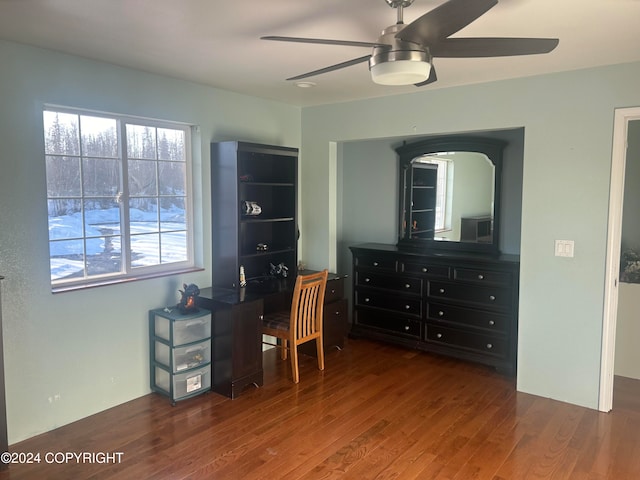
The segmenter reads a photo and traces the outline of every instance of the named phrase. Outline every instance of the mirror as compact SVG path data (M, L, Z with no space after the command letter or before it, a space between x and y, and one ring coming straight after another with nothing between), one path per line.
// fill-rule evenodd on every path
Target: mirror
M498 237L499 229L499 200L502 152L506 143L500 140L477 137L448 136L435 138L401 146L395 150L399 155L400 190L399 247L428 248L494 253L499 253Z

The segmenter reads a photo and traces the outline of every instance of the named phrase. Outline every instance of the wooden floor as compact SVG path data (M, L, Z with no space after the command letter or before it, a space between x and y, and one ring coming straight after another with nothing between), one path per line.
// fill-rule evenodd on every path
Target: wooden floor
M152 394L12 446L10 452L40 453L42 463L27 465L14 464L0 473L0 479L270 479L494 479L616 479L640 479L640 382L616 377L613 412L607 414L522 393L515 393L514 381L481 366L361 340L350 340L345 350L328 353L325 373L315 369L314 358L302 356L301 381L295 386L289 379L288 365L278 360L275 351L265 352L265 387L258 389L252 387L234 400L211 393L170 406L166 398ZM67 452L92 454L79 461L59 456ZM120 462L97 463L107 453Z

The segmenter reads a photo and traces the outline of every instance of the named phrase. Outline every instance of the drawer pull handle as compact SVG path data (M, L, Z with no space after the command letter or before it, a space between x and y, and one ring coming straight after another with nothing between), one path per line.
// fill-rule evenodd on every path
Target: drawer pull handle
M496 297L492 295L490 295L489 298L490 301L495 301L496 299Z
M491 320L488 322L490 326L494 326L495 325L495 321Z
M488 348L486 349L492 349L493 347L494 346L490 343L488 343L486 347Z
M379 264L377 261L374 261L373 264L373 266L377 267Z
M335 315L338 316L342 313L339 311L335 311Z
M438 314L440 317L444 316L444 312L440 310L439 312L438 310Z
M197 321L192 321L184 323L185 327L185 328L189 328L204 325L206 321L202 320L195 320Z
M410 326L409 325L405 325L405 328L404 326L405 331L409 331L410 330Z
M478 278L479 280L483 280L484 279L484 275L480 274L479 273Z
M439 290L439 294L440 293L444 294L445 293L445 289L444 288L440 288Z
M370 282L370 278L365 278L365 283L369 283Z
M369 299L368 297L364 299L365 303L371 302L370 301L370 297Z
M405 283L405 288L407 289L411 288L411 285L407 283L406 285Z
M423 266L422 271L423 273L427 273L428 272L428 268L424 267Z
M331 294L335 294L336 292L335 288L334 290L333 288L331 291Z
M407 304L406 306L405 304L405 309L408 310L412 307L411 306Z
M435 336L439 339L440 339L444 336L440 333L439 333Z

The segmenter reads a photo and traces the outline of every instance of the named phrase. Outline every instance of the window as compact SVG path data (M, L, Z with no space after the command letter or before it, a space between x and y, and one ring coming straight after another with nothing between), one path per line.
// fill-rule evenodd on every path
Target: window
M193 266L193 231L191 219L192 201L190 194L190 127L186 125L59 108L46 108L43 112L47 190L51 281L54 289L108 283L142 276L180 271Z
M422 156L420 160L421 163L429 163L438 165L437 174L436 206L435 223L435 232L441 232L451 230L451 209L452 199L451 197L453 177L453 160L444 158L437 158L439 153Z

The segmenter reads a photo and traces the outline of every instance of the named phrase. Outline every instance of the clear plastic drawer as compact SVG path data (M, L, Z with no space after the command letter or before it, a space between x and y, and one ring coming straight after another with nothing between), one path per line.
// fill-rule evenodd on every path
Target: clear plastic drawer
M168 344L155 340L155 361L164 365L175 373L209 363L211 360L211 344L208 339L201 342L172 348Z
M211 314L208 313L200 316L187 316L183 318L176 317L172 318L157 314L155 316L155 325L154 332L156 336L163 339L176 346L195 342L211 337ZM171 331L173 327L173 338L171 338Z
M211 378L210 365L199 369L190 370L179 374L172 374L163 368L155 367L155 385L171 396L175 400L209 390L211 386Z

